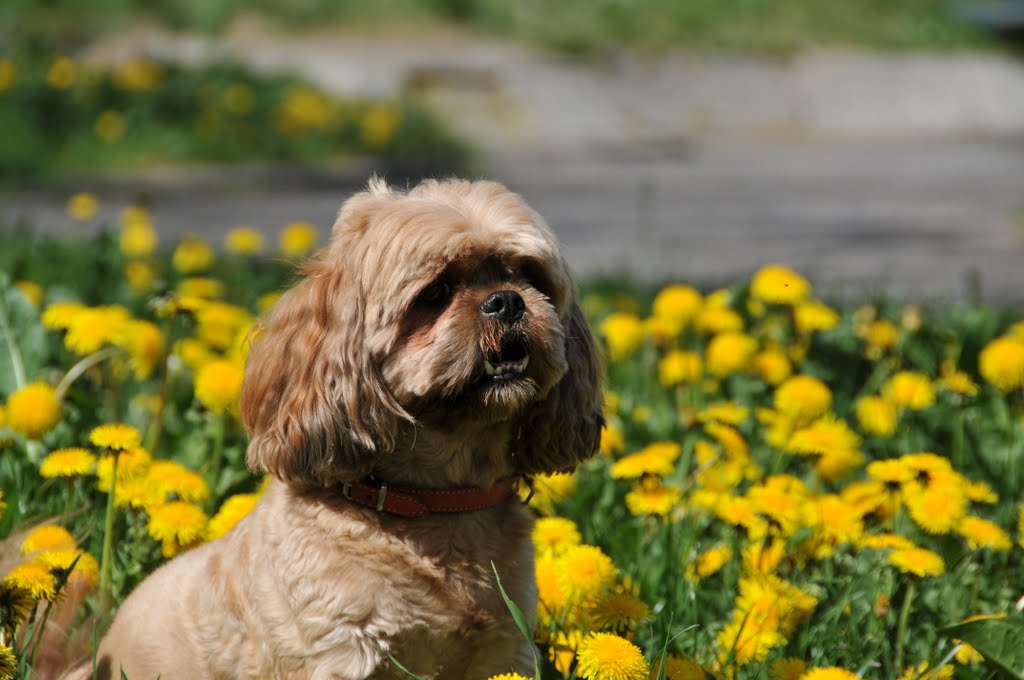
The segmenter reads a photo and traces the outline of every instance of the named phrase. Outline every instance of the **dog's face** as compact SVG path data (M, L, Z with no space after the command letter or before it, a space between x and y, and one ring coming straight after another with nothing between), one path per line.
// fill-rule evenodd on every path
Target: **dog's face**
M427 182L405 194L393 192L379 181L344 204L329 243L305 266L305 279L275 305L251 351L242 400L243 416L251 434L250 463L290 481L324 483L363 476L372 466L373 456L393 448L399 427L414 426L455 431L466 425L512 424L516 439L513 449L520 472L567 469L596 450L600 403L599 372L592 339L576 303L573 287L553 236L541 218L517 195L492 182Z

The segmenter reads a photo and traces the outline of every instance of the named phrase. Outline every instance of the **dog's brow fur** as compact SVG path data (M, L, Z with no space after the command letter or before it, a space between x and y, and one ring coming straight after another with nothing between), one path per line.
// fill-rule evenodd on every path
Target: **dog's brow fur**
M305 266L302 280L273 307L253 336L240 409L250 437L248 463L276 477L254 510L225 536L179 557L149 576L125 602L98 650L99 665L116 679L122 666L131 679L350 679L406 677L387 660L390 654L415 674L430 678L474 680L509 671L532 674L532 644L521 637L495 584L493 563L507 592L523 611L532 614L536 600L529 514L516 497L488 509L409 520L353 505L340 494L340 484L371 476L390 483L441 488L490 485L511 475L568 470L597 450L601 405L600 372L595 348L555 239L545 222L517 195L494 182L427 181L403 194L376 178L343 205L329 241ZM422 314L413 300L449 266L453 279L449 296ZM522 300L522 317L502 319L481 310L482 300L498 290ZM530 357L522 373L508 380L491 379L484 366L503 359L503 351ZM86 663L70 677L89 678L92 664Z

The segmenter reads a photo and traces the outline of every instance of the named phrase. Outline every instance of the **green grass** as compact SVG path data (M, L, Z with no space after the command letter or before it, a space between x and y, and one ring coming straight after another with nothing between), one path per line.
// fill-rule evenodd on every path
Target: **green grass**
M635 47L647 50L674 48L697 51L776 53L821 46L896 49L954 49L992 44L984 35L952 18L952 6L933 0L860 0L838 3L815 0L691 0L676 2L651 0L525 0L516 3L499 0L388 0L370 3L350 1L304 0L297 2L222 0L217 2L117 0L88 3L77 0L57 0L44 4L21 0L6 9L10 25L69 44L80 43L95 34L124 27L137 17L153 17L174 27L213 32L223 29L237 13L256 10L298 30L327 23L352 26L456 24L479 32L516 39L562 51L592 53L615 47Z
M685 655L724 677L765 678L772 663L789 656L814 667L837 666L868 678L897 678L910 666L949 660L957 637L972 640L988 661L955 669L956 678L991 678L999 667L1024 668L1021 647L1011 644L1024 625L1014 605L1024 593L1024 542L1020 491L1024 486L1024 358L1003 358L1002 372L1013 384L997 389L991 359L981 360L994 339L1024 335L1020 312L969 304L933 308L882 298L839 309L828 329L800 330L788 305L764 304L745 280L701 300L701 315L661 337L635 333L654 308L654 293L621 281L583 285L582 303L608 355L605 449L560 486L556 478L538 478L537 515L571 519L584 543L598 548L614 568L590 590L583 589L596 556L573 562L570 540L540 551L539 561L554 566L542 586L540 645L544 678L573 677L576 666L559 673L548 654L554 649L577 646L590 632L614 630L631 638L652 665L666 654ZM0 487L8 506L0 521L0 538L52 517L72 531L83 550L101 557L106 497L91 474L60 482L40 477L40 461L49 450L86 444L92 426L122 420L139 427L154 458L176 461L204 476L213 493L198 504L212 516L231 495L259 487L242 463L246 439L237 418L214 415L196 395L195 343L213 355L241 361L231 344L218 344L198 313L161 314L188 276L173 269L166 251L144 258L155 277L146 290L131 287L121 273L132 259L119 251L114 230L96 239L55 239L30 232L0 232L0 315L11 332L0 339L0 399L18 387L11 356L18 355L25 381L57 382L80 359L61 332L42 328L39 313L56 300L75 299L89 306L119 304L133 317L157 323L173 361L157 360L168 372L137 376L126 369L126 349L86 370L66 393L57 424L36 442L9 429L1 430ZM829 401L804 422L778 420L787 408L776 384L753 364L722 371L713 346L726 331L709 332L714 320L741 327L760 349L780 351L794 373L817 377L827 388ZM220 280L244 330L265 293L287 288L295 274L281 259L220 252L206 276ZM156 506L120 509L114 514L111 594L116 602L166 558L146 525ZM914 577L891 563L889 550L865 547L865 539L892 533L942 559L942 573ZM817 423L840 423L857 438L851 446L862 456L838 471L820 461L848 449L833 443L800 454L796 434ZM659 441L679 446L669 468L636 480L613 475L613 465ZM879 395L899 404L891 433L874 430L856 414L859 399ZM884 505L863 486L874 474L871 462L888 460L910 471L905 480L885 487L899 505ZM647 614L616 628L596 615L614 591L640 599ZM759 655L733 648L723 633L730 622L743 621L775 634ZM958 523L965 517L986 518L1011 544L997 547L972 547ZM658 377L665 358L680 350L697 353L705 368L692 380ZM646 486L679 493L663 512L643 511L629 505ZM921 375L932 397L916 405L892 383L905 370ZM689 574L701 554L718 545L732 550L720 569L698 579ZM845 512L855 515L857 532L830 538L823 528ZM707 408L725 402L747 410L726 427ZM741 556L754 549L778 549L778 562L756 566ZM977 613L1007 618L971 625L954 635L947 627ZM37 307L11 281L37 283L46 297ZM924 490L940 494L941 503L922 515L916 508ZM947 380L954 370L976 389L957 392ZM737 519L726 511L729 503L748 503L749 519ZM768 588L759 600L739 600L740 588ZM786 610L785 623L772 623L776 604ZM915 452L938 453L925 464ZM957 506L968 489L975 499Z

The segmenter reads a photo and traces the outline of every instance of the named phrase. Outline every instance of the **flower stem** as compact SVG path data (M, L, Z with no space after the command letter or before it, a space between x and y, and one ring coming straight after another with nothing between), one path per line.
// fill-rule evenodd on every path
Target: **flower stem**
M57 401L62 401L64 395L74 382L79 377L86 371L93 366L112 356L118 352L120 348L109 347L93 353L81 360L69 369L55 389Z
M108 494L106 511L104 523L104 536L102 548L99 583L99 606L102 613L109 612L112 606L112 554L114 519L114 499L117 481L117 465L119 456L119 452L113 452L111 487Z
M0 293L0 330L2 330L5 343L8 349L14 375L16 388L20 389L26 385L26 375L23 360L9 323L6 306L4 302L4 296Z
M916 584L913 580L909 580L906 589L899 616L896 637L896 646L894 654L894 672L898 673L902 672L904 651L904 642L906 634L912 602L916 591Z

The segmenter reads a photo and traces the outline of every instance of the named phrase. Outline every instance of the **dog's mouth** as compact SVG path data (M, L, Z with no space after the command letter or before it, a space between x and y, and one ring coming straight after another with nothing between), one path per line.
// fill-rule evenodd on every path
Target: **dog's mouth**
M523 377L529 362L529 350L525 343L517 339L509 339L502 341L500 350L496 352L492 351L486 353L483 362L484 371L488 379L493 382L503 382L518 379Z

